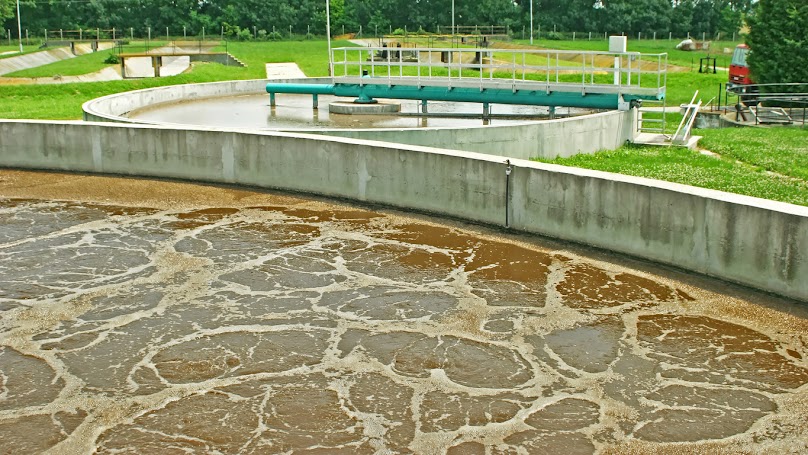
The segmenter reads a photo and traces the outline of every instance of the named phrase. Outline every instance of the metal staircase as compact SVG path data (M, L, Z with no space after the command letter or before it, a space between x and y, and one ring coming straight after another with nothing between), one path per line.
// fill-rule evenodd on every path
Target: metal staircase
M791 117L783 108L777 107L767 107L763 106L759 103L748 110L755 119L756 124L790 124L794 122Z
M686 105L686 111L676 131L671 139L672 145L686 146L691 137L692 127L701 106L702 102L700 99L697 103L695 101L698 95L698 91L696 91L693 96L690 103Z

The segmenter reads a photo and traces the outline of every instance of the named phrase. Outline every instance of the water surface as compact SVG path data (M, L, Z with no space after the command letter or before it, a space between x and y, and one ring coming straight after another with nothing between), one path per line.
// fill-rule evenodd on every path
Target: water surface
M808 451L808 357L806 307L736 287L546 241L396 213L232 188L128 179L0 171L0 439L8 453L182 453L570 453L798 453Z
M420 109L420 101L406 100L379 100L383 102L400 104L403 115L350 115L329 113L328 104L336 101L349 103L353 99L323 95L319 95L319 109L314 110L311 95L276 94L276 108L270 108L268 93L236 96L209 98L153 105L136 110L128 114L129 118L151 122L165 122L178 124L275 130L316 129L410 128L437 127L451 127L516 124L548 115L548 108L541 106L492 105L491 110L494 118L482 119L482 104L474 103L428 102L428 112L436 116L426 117L414 116ZM578 109L558 108L558 114L583 113Z

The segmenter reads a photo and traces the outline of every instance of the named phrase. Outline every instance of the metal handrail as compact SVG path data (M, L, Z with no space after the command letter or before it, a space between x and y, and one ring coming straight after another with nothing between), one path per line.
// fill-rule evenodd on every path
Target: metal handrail
M406 48L369 46L371 47L345 47L332 49L332 59L335 67L343 66L342 71L335 70L335 74L342 74L343 78L362 76L363 70L368 70L368 76L387 77L390 84L396 71L399 78L404 78L405 69L415 69L412 76L419 81L439 78L435 74L435 69L444 69L447 75L439 77L451 87L452 81L473 79L464 74L464 70L474 70L480 73L472 78L478 79L482 90L486 80L510 81L514 84L540 82L526 76L532 73L545 74L543 84L577 85L583 89L593 86L612 86L616 84L595 83L595 75L619 74L617 87L655 89L659 92L664 92L667 76L667 54L644 54L637 52L613 53L609 52L550 50L478 48ZM643 88L643 74L656 74L656 87L651 84ZM608 61L620 63L617 69L614 64L597 66L596 59L601 56L610 57ZM562 81L563 76L580 73L579 83ZM529 63L528 58L532 56L543 58L544 64ZM448 57L448 62L435 61L436 54ZM493 54L504 56L499 62L493 61ZM405 61L405 55L411 56L416 61Z
M687 109L676 131L672 137L672 143L678 145L685 145L690 135L691 129L702 103L700 99L697 104L695 101L699 93L697 89L692 97L691 102L687 105Z
M804 129L808 124L808 82L800 83L775 83L742 85L738 84L726 86L726 94L738 97L738 103L736 103L736 115L740 118L745 118L743 111L745 107L744 103L751 101L755 104L756 110L748 109L755 117L756 125L760 120L758 107L763 103L768 107L781 107L783 102L788 104L782 109L790 121L795 121L802 124ZM799 90L785 91L795 87ZM794 112L795 108L797 112L795 116ZM774 88L778 90L769 91ZM785 113L786 108L789 112ZM726 104L729 105L729 99Z

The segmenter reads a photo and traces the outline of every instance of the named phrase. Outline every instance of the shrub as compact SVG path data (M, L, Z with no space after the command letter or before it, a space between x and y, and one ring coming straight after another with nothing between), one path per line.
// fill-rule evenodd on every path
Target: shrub
M245 28L238 31L238 39L244 41L252 41L253 39L253 35L249 29Z

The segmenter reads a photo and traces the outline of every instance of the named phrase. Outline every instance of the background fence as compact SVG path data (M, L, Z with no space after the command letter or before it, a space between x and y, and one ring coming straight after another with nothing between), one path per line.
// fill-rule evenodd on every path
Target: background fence
M157 40L195 39L200 40L215 39L237 41L253 41L325 39L325 33L308 25L306 33L299 33L291 27L273 27L269 30L253 26L243 27L227 25L222 25L215 28L194 30L184 27L158 29L149 27L128 27L44 30L22 29L22 41L25 46L40 45L49 41L120 40L150 39ZM374 38L393 36L452 35L452 26L439 26L434 30L399 28L359 27L354 31L341 26L332 29L332 37ZM619 35L627 36L625 32L616 31L610 32L545 30L538 26L533 32L533 38L540 40L597 41L607 40L608 36ZM710 35L706 33L681 35L666 31L632 34L628 38L645 41L680 41L687 38L704 41L740 41L744 36L736 33ZM523 28L516 30L502 25L475 25L471 26L455 26L456 35L488 35L502 40L513 39L530 39L530 29ZM0 32L5 44L12 46L19 41L17 30L7 29Z

